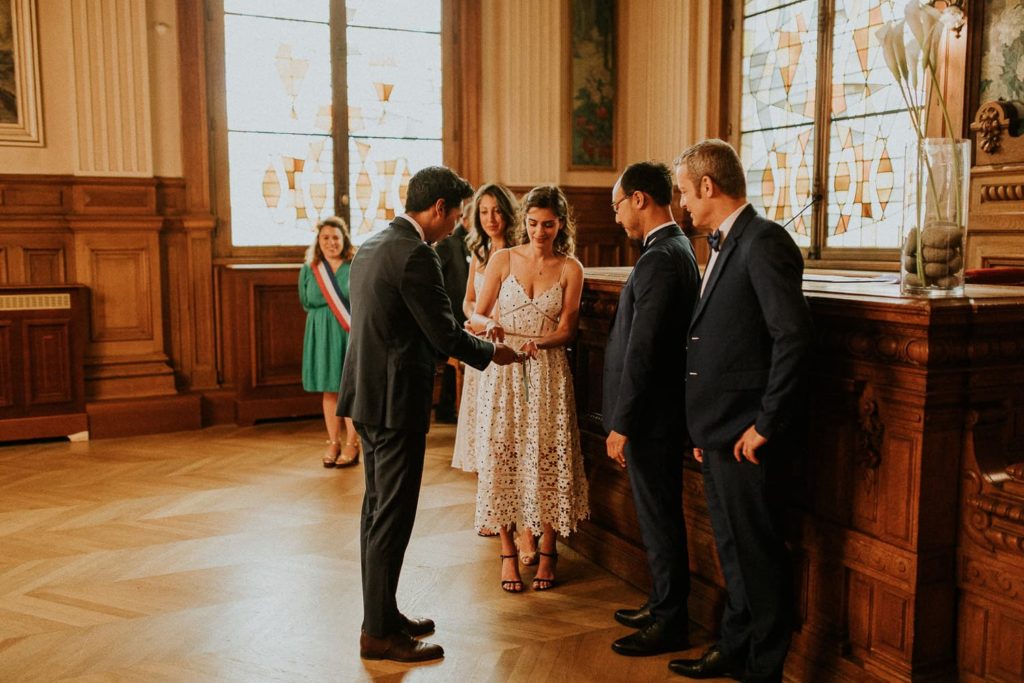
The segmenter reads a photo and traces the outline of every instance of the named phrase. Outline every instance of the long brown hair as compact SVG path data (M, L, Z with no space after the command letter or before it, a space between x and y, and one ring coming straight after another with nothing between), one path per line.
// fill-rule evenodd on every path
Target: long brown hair
M324 255L319 245L319 237L324 227L338 228L342 237L342 245L341 256L343 261L349 261L353 258L355 251L347 225L341 217L331 216L320 221L317 225L316 235L312 243L307 249L305 255L305 262L311 266L316 266L324 259Z
M495 183L489 183L480 187L475 194L472 203L472 223L466 240L468 248L476 256L479 264L486 265L492 252L492 240L483 228L479 216L479 203L483 196L490 196L495 199L499 211L505 219L504 238L506 247L515 246L521 242L521 234L517 201L511 191L503 185Z
M523 216L523 222L525 226L525 217L528 211L533 208L550 209L562 222L562 226L553 242L553 251L558 255L575 257L575 245L576 225L572 210L563 191L558 186L538 186L529 191L522 203L521 211ZM529 238L527 233L527 242Z

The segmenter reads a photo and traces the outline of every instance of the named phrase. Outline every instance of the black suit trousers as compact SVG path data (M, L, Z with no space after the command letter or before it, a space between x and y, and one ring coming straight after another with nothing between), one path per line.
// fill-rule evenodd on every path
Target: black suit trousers
M426 433L419 431L389 429L357 422L356 428L362 440L365 487L360 528L361 569L364 609L363 630L373 637L384 637L400 630L405 625L397 606L396 594L402 566L415 519L424 461Z
M705 450L702 469L709 512L728 595L722 621L720 648L728 655L746 658L747 674L772 680L780 680L791 637L793 621L792 589L788 555L782 532L782 507L779 501L782 490L783 463L779 459L789 455L768 444L756 451L761 464L736 461L731 450Z
M652 577L652 584L648 604L655 619L685 633L688 627L687 601L690 589L687 542L682 506L682 486L683 458L678 439L644 439L630 438L626 448L626 462L639 524Z

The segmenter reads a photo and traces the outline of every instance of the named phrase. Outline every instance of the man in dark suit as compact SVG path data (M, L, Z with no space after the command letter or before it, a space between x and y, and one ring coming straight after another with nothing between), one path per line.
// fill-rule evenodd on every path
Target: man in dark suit
M676 178L683 206L690 211L696 229L710 233L711 256L701 284L702 291L689 328L687 344L686 418L695 458L701 463L708 506L728 595L719 640L698 659L678 659L669 664L672 671L691 678L743 675L743 681L780 681L793 625L788 557L783 538L779 492L784 483L778 480L792 451L788 444L812 335L810 314L801 290L803 263L799 249L784 228L757 215L746 199L745 174L735 150L722 140L707 140L687 149L676 161Z
M603 416L608 456L627 469L653 584L646 603L638 609L620 609L614 614L617 621L638 631L615 641L611 647L619 654L634 656L653 655L688 648L687 600L690 588L686 534L682 509L682 468L686 441L683 393L686 365L683 343L698 293L699 277L693 248L671 215L672 174L666 165L645 161L628 166L612 190L612 208L628 236L641 241L641 254L622 290L606 348L603 388Z
M434 246L440 260L445 289L452 304L453 315L460 325L465 324L466 318L463 307L469 273L470 254L466 241L468 235L467 226L471 220L472 202L465 205L459 221L451 234L441 240ZM456 396L456 375L454 366L446 364L443 370L439 400L435 412L436 422L453 423L457 421Z
M364 617L360 639L360 653L363 658L420 661L443 657L442 647L413 639L434 630L433 620L407 618L397 608L396 593L403 560L414 523L423 466L426 434L428 430L436 356L453 356L481 370L491 362L506 364L516 359L517 353L509 347L474 338L456 322L443 283L438 255L429 245L451 232L464 199L472 195L470 184L445 167L428 167L415 174L409 184L405 213L361 246L352 263L350 277L352 310L351 339L342 374L338 413L352 417L363 444L365 483L360 532Z

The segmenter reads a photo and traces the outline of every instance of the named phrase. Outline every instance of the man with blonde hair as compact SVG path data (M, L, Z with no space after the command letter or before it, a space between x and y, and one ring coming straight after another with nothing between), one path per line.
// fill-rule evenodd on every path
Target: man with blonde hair
M673 672L697 679L742 675L742 681L781 681L793 625L788 556L784 541L778 495L785 485L778 481L792 452L791 442L803 371L812 339L810 314L802 293L803 256L784 228L758 215L746 199L745 174L735 150L724 141L711 139L691 146L675 162L681 206L689 210L696 229L707 233L712 252L701 283L701 293L687 333L686 420L696 459L701 463L706 497L728 595L722 619L720 639L698 659L678 659L668 665Z

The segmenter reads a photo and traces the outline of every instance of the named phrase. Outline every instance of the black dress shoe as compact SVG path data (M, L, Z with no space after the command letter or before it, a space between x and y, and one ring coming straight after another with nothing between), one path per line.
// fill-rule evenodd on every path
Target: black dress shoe
M435 623L432 619L426 618L411 618L404 615L401 615L405 623L403 630L409 635L413 637L420 637L432 633L435 629Z
M647 603L637 609L621 609L616 611L614 617L616 621L625 626L636 629L641 629L645 628L654 622L654 618L651 613L649 604Z
M380 638L372 636L362 631L360 637L360 656L364 659L379 660L383 659L401 662L418 662L442 658L445 655L441 646L416 640L404 632L399 632Z
M737 657L724 655L717 645L710 647L699 659L678 659L670 661L668 666L671 671L682 676L695 679L701 679L727 677L738 679L742 676L744 667Z
M648 656L683 650L689 647L686 631L671 627L666 624L655 622L631 635L616 640L612 645L612 650L621 655L630 656Z

